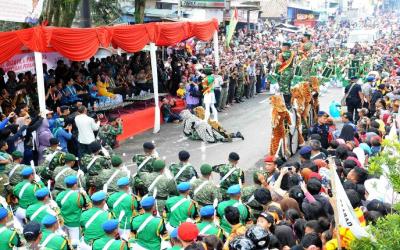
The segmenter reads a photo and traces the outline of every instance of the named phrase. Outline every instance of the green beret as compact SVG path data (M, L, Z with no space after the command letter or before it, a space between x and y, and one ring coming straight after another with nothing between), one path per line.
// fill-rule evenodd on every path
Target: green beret
M309 33L304 33L304 35L302 36L306 37L311 38L311 34Z
M65 160L66 162L71 161L76 161L76 159L75 155L68 153L65 155Z
M283 42L282 45L283 46L291 47L291 43L289 42Z
M200 171L202 175L208 175L212 173L212 166L208 164L203 164L202 166L201 164Z
M14 151L13 153L12 151L12 156L14 159L18 159L23 158L23 154L19 151Z
M153 170L157 172L160 171L165 168L165 162L162 160L155 160L152 165Z
M122 164L122 160L119 156L115 155L113 157L112 155L111 162L114 167L116 167Z

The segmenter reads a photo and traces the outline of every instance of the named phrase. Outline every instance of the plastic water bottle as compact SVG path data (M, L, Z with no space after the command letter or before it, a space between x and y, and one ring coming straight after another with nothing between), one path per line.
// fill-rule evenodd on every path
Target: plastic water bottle
M97 110L98 106L98 102L97 100L94 104L93 109L95 112Z
M92 110L90 109L92 108L90 103L88 103L88 110Z

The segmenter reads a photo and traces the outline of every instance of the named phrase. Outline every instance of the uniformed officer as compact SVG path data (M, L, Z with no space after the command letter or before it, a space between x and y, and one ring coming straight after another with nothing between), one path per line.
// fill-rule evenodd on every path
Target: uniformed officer
M222 201L222 196L220 190L210 179L212 172L212 166L208 164L204 164L200 166L200 170L202 177L191 182L191 194L194 201L196 201L199 206L200 207L214 204L214 200Z
M40 189L35 192L35 197L37 198L37 202L29 206L26 210L26 218L30 220L31 221L35 221L39 223L41 223L43 218L47 215L51 215L55 216L56 212L50 208L48 204L49 200L49 194L50 194L49 190L45 187Z
M169 169L173 175L176 182L178 184L182 182L187 182L191 180L193 178L198 178L198 174L194 168L189 162L190 155L188 151L183 150L178 153L178 155L180 162L178 163L172 163L169 167Z
M117 141L116 139L119 134L122 134L122 122L121 118L111 117L108 120L108 124L101 126L98 133L98 137L101 141L103 146L110 146L108 147L113 148L117 145Z
M128 240L130 235L131 227L130 222L133 217L137 216L138 212L139 205L135 197L130 193L130 189L129 187L130 181L128 177L122 177L117 180L117 184L120 191L111 194L107 200L107 205L112 211L115 217L120 221L119 228L119 234L123 239Z
M290 108L290 101L291 95L290 91L291 87L291 83L293 79L294 75L293 68L293 63L295 55L295 53L290 50L291 44L290 42L285 42L283 43L282 44L282 51L278 56L278 63L277 61L278 66L277 70L280 77L279 81L280 91L283 95L286 104L288 109Z
M15 248L13 247L17 247L21 246L21 241L19 236L16 231L10 229L6 226L9 219L8 216L9 212L6 208L0 207L0 249L5 250L10 250Z
M103 189L102 190L107 193L117 192L119 190L117 184L117 180L123 177L129 177L129 172L126 168L122 166L122 161L121 157L117 155L113 155L111 158L112 169L102 169L99 174L95 177L95 181L96 189L99 190Z
M200 209L200 214L201 220L200 222L196 224L198 229L199 229L199 235L204 235L202 236L209 235L214 235L218 237L218 238L222 240L223 234L222 229L218 227L214 224L215 209L212 205L208 205L203 207Z
M58 229L59 228L59 224L57 222L57 217L56 217L52 215L48 215L44 216L41 222L44 226L42 233L42 237L40 241L40 246L45 249L55 249L64 250L71 249L68 244L67 239L55 233Z
M43 163L43 166L46 171L42 173L40 173L43 179L50 179L52 171L57 167L62 166L65 164L65 152L63 152L59 146L59 140L56 138L52 138L49 140L50 146L50 147L44 149L43 154L45 159Z
M226 234L230 234L232 228L228 221L224 218L225 212L225 208L229 206L237 207L239 209L240 215L240 220L242 224L245 224L249 218L249 212L247 208L244 204L242 204L240 200L241 196L241 190L240 186L238 184L234 185L233 185L228 188L227 193L229 195L230 199L226 201L221 202L218 206L217 209L217 214L221 221L220 225Z
M168 250L182 250L183 248L182 244L178 237L178 230L176 227L170 234L170 240L171 248L168 248Z
M12 154L13 162L9 164L6 165L4 173L8 175L9 181L11 188L16 186L18 183L22 181L22 177L20 173L23 168L27 167L26 165L22 164L23 158L23 154L19 151L14 151Z
M177 188L180 194L179 196L170 197L166 202L165 211L166 209L168 223L166 226L168 231L171 232L174 228L178 227L181 223L187 221L187 219L195 219L197 215L196 205L193 200L191 200L189 195L190 189L190 183L186 182L183 182L179 184L178 183Z
M39 244L41 239L42 239L42 233L41 228L42 230L42 226L40 223L33 221L25 225L23 229L23 237L27 242L27 246L26 244L27 249L33 249L37 250L38 249L42 249Z
M26 216L26 209L31 205L37 202L37 198L35 196L35 191L45 186L42 181L36 183L33 170L31 167L26 167L21 171L21 175L23 179L23 181L17 184L13 189L13 193L18 199L18 207L15 215L21 224L22 226Z
M83 209L90 207L90 199L82 187L79 191L78 184L78 178L74 175L70 175L72 176L68 176L64 179L67 189L59 193L56 198L56 201L61 211L61 215L64 220L64 224L67 230L69 238L71 239L71 244L75 247L77 247L79 243L80 231L80 220Z
M110 213L104 210L106 195L103 191L98 191L91 196L92 204L93 202L93 207L83 212L80 218L80 225L82 229L83 233L83 237L80 243L80 249L85 250L90 250L94 240L106 236L101 226L103 223L112 217Z
M124 240L120 239L117 238L118 234L118 220L113 219L115 220L109 220L105 222L102 224L102 228L104 231L106 235L99 239L96 239L93 244L93 250L128 250L128 242Z
M143 145L144 154L135 154L132 159L133 162L136 163L137 167L137 173L146 172L152 172L152 165L154 160L158 158L158 155L155 149L155 145L151 142L145 142Z
M6 194L6 188L9 184L9 179L7 174L5 174L6 165L9 164L11 164L13 160L12 156L5 151L8 149L8 145L7 142L3 141L0 141L0 195L4 196L5 198Z
M241 185L245 181L243 172L237 165L240 158L238 154L234 152L229 153L228 162L229 163L225 164L217 165L213 167L213 171L219 173L221 178L219 183L221 190L223 198L223 199L227 199L228 197L226 194L226 190L231 186L236 184L240 184Z
M147 249L161 249L161 238L166 232L164 223L163 219L154 215L156 214L155 199L151 196L146 196L140 203L145 212L143 214L133 218L132 223L132 231L135 235L135 237L132 241L130 245L130 249L140 249L138 250Z
M56 167L53 172L52 177L55 183L54 185L54 189L53 193L56 197L58 193L67 189L65 182L65 178L68 176L73 175L79 177L82 188L85 188L85 177L83 171L79 170L77 171L73 169L74 166L76 161L76 157L72 154L68 153L65 156L65 165Z

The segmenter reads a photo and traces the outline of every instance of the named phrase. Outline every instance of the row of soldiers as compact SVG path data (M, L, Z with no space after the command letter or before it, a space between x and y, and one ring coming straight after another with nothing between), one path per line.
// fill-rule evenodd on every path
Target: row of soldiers
M127 249L130 244L135 249L161 249L161 239L182 223L188 220L199 221L199 230L205 234L214 234L221 238L226 237L230 234L231 226L224 218L225 207L234 206L239 209L242 222L251 221L256 213L262 211L271 199L269 192L261 182L264 180L257 172L254 176L254 185L243 187L245 173L237 166L240 156L236 153L230 153L228 163L214 166L203 164L200 168L201 177L189 162L190 154L186 151L179 152L179 162L166 167L165 162L158 157L153 143L143 144L144 153L135 155L133 159L137 166L137 173L131 176L130 171L124 166L121 158L116 155L108 156L97 142L90 145L92 154L83 156L77 169L76 156L59 152L53 140L49 150L53 158L47 157L45 166L39 167L21 165L22 154L16 151L12 155L12 162L7 164L3 174L8 176L9 183L4 190L12 190L10 195L13 206L9 206L4 198L1 205L8 211L7 215L12 214L14 228L21 232L23 225L35 223L41 225L40 237L34 240L24 235L23 240L53 249L64 249L80 247L80 249L106 249ZM0 234L0 242L14 242L14 238L19 239L18 234L9 229L4 229ZM211 179L212 172L218 173L221 177L218 186ZM10 246L0 249L9 249L22 243L15 239L16 244L6 243ZM104 239L113 239L116 231L121 239L110 242ZM0 224L6 226L9 216L5 216ZM55 165L53 159L64 162L63 166ZM220 223L215 223L214 214L221 219ZM117 221L117 229L113 228L114 222ZM46 187L44 180L49 177ZM25 225L24 232L30 228ZM57 244L57 248L48 247Z

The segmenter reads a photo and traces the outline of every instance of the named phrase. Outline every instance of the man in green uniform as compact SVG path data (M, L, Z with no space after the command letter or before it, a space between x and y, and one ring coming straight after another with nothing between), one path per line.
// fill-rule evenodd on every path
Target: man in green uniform
M178 184L182 182L188 182L193 178L197 178L198 176L196 171L192 165L189 162L190 155L188 151L183 150L181 151L180 151L178 155L180 161L177 165L177 163L173 163L169 166L169 170L170 170L174 177L175 182Z
M143 145L144 154L135 154L132 159L133 162L136 163L137 167L137 172L138 174L142 172L152 172L152 165L154 160L158 158L158 154L155 150L155 145L151 142L145 142Z
M170 234L170 240L171 248L166 249L169 250L182 250L183 248L182 244L178 237L178 230L176 227Z
M73 175L79 177L80 184L81 184L83 189L86 185L84 173L80 170L77 171L73 169L74 166L76 161L76 157L72 154L68 153L65 156L65 165L63 166L59 166L54 169L52 176L52 179L55 181L53 195L56 197L58 193L67 189L66 185L65 184L65 178L68 176Z
M6 227L8 220L8 211L6 208L0 207L0 249L5 250L11 250L15 248L13 247L17 247L21 246L21 241L19 236L16 231L10 229Z
M311 53L313 48L313 44L310 40L311 36L311 34L307 33L305 33L302 39L302 43L300 47L299 54L300 58L299 59L299 64L301 71L303 79L303 80L308 81L310 77L312 68L313 66L313 61L311 57Z
M178 192L174 180L170 178L165 175L165 162L162 160L154 160L152 167L155 170L152 173L146 172L139 173L140 180L139 178L140 183L135 183L134 186L139 188L136 190L141 190L138 194L142 196L142 197L146 194L153 196L155 196L156 202L156 207L159 214L162 214L165 206L166 201L168 197L178 195ZM134 180L138 182L138 179Z
M14 151L12 154L13 162L5 166L5 170L4 172L7 176L8 174L9 182L10 186L14 187L15 186L20 182L22 181L22 177L21 177L20 173L23 168L27 167L26 165L22 164L23 156L23 154L19 151Z
M181 223L186 221L188 218L193 220L196 218L197 214L196 206L193 200L191 200L189 195L190 189L190 183L186 182L183 182L179 184L178 183L177 188L180 194L180 195L169 198L166 202L165 211L166 209L168 223L166 226L168 231L171 232L174 228L178 227Z
M108 124L101 126L98 133L98 137L101 141L103 146L104 146L108 145L110 148L114 148L117 144L117 140L116 139L118 135L122 134L122 122L121 118L111 117L110 117L108 121Z
M125 240L121 239L117 239L118 233L118 220L109 220L102 224L102 228L104 231L106 235L103 237L94 241L93 248L91 249L96 250L128 250L128 242Z
M53 170L57 167L62 166L65 164L65 152L63 152L59 146L59 140L56 138L52 138L49 140L50 146L50 147L44 149L43 153L44 157L43 167L45 171L42 171L44 172L39 174L46 180L52 179L51 178L51 174Z
M222 240L223 236L223 233L221 228L217 227L214 223L215 210L213 206L212 205L203 206L200 210L201 221L200 222L196 224L199 231L199 235L204 235L202 236L210 235L214 235L218 238Z
M236 184L237 185L230 186L227 191L228 196L229 195L230 199L226 201L221 202L218 206L217 209L217 214L221 221L220 225L226 234L230 234L232 228L228 221L225 218L225 211L224 211L226 207L231 206L238 208L240 213L240 220L243 225L248 221L249 217L249 212L247 208L244 204L242 204L240 200L241 196L241 190L240 186Z
M122 158L117 155L113 155L111 158L112 169L102 169L99 174L95 177L95 182L96 190L102 190L107 193L117 192L118 191L117 180L123 177L129 177L129 172L126 168L122 166Z
M245 69L244 65L239 65L238 68L239 68L238 72L237 85L235 95L235 99L237 103L244 102L243 97L244 88L245 74Z
M47 249L72 250L69 246L67 240L63 237L57 234L56 233L59 227L57 222L57 218L55 216L51 215L46 215L42 220L41 222L44 226L42 233L42 237L40 241L40 245L43 249Z
M121 237L126 240L130 240L129 239L131 228L130 222L133 217L137 216L138 212L138 203L135 197L130 192L129 186L130 182L129 177L122 177L117 180L117 184L120 191L111 194L107 200L107 205L112 211L115 217L120 221L119 228L119 233Z
M56 211L52 210L49 204L49 194L50 194L49 190L45 187L40 189L35 192L35 197L37 198L37 202L29 206L26 210L26 218L30 221L35 221L39 223L41 223L42 219L48 214L56 216Z
M244 183L244 174L243 172L237 165L240 158L238 154L234 152L229 153L228 162L229 163L225 164L217 165L213 167L213 171L219 173L219 174L221 178L219 184L223 198L223 199L227 199L228 197L226 193L226 190L231 186L235 184L240 184Z
M131 226L132 226L132 231L135 235L135 237L132 241L130 245L131 249L161 249L161 238L166 232L164 222L162 218L154 216L155 212L156 214L155 200L152 196L148 196L143 199L140 203L145 212L143 214L133 218Z
M291 87L291 83L293 79L294 75L293 68L293 61L295 54L294 52L290 51L291 44L288 42L283 42L281 52L278 56L277 68L277 72L279 76L279 83L280 91L283 95L285 102L285 103L288 108L290 107L291 97L290 91Z
M105 204L106 194L102 191L94 193L91 197L93 203L93 207L83 212L80 218L80 225L82 229L83 233L83 237L79 245L80 249L85 250L90 250L94 240L98 239L106 235L105 234L101 226L104 222L111 218L111 214L107 211L103 210Z
M6 166L7 164L11 164L13 160L12 156L7 153L6 150L8 149L8 145L7 142L3 141L0 141L0 196L1 194L4 198L6 195L7 194L6 189L9 184L9 178L7 174L5 172Z
M72 176L68 176L64 179L67 189L59 193L56 198L56 201L61 211L61 215L64 220L64 224L67 230L69 238L71 239L71 244L75 247L77 247L79 243L80 231L80 220L82 213L83 209L90 207L90 200L83 188L78 189L78 178L74 175L70 175Z
M23 226L26 216L26 209L31 205L37 202L35 195L35 191L45 186L42 181L36 183L33 170L31 167L25 167L21 172L22 177L23 181L17 184L13 189L13 193L18 199L18 206L17 210L15 214L16 217Z
M220 190L210 179L212 171L212 166L208 164L204 164L200 166L200 170L202 177L191 182L191 195L193 199L200 207L214 204L214 200L222 201L222 196Z

